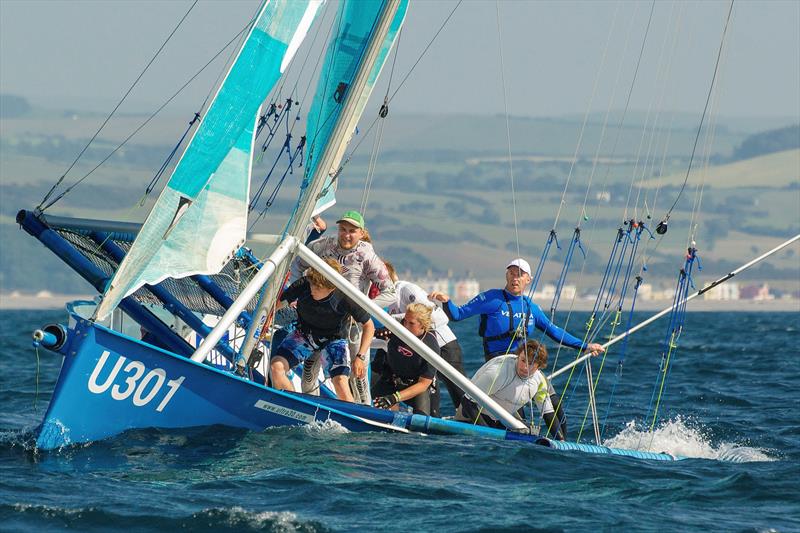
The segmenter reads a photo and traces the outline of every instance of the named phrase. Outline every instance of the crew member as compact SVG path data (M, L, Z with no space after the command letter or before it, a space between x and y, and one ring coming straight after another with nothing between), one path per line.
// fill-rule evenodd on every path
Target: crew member
M585 350L595 355L602 353L604 349L600 344L594 343L587 344L552 323L536 304L524 293L531 281L531 271L529 263L520 257L510 262L506 268L506 284L504 289L492 289L479 294L463 306L454 305L447 294L433 291L428 297L443 303L443 309L451 320L458 321L476 315L480 315L479 335L483 338L484 355L486 361L498 356L510 353L534 334L535 328L543 331L548 337L561 344L572 348Z
M395 289L384 264L374 251L372 244L364 241L365 231L365 220L359 212L351 210L344 213L338 221L338 231L336 236L325 236L311 243L308 247L322 258L333 258L342 266L341 273L347 280L366 295L372 282L378 287L379 293L374 302L381 307L388 307L395 299ZM351 377L351 387L358 403L370 403L368 382L365 376L360 377L354 373ZM303 384L316 382L318 371L314 360L310 360L304 365L303 376ZM357 325L353 325L348 333L352 355L362 345L360 329ZM299 256L293 263L291 270L292 280L298 279L309 265ZM368 357L368 351L363 353Z
M441 357L463 375L462 349L455 335L448 325L448 318L445 312L428 299L424 290L416 284L406 281L399 280L396 271L390 262L384 261L389 273L390 277L395 284L397 299L389 309L389 313L396 318L402 317L409 305L415 303L426 305L432 309L432 330L440 350ZM435 381L444 381L455 409L457 408L464 393L459 387L443 375L439 373ZM435 383L431 390L432 412L433 416L439 416L439 387Z
M352 402L353 398L347 379L351 374L351 362L346 335L350 316L363 327L363 333L358 351L352 361L352 373L362 379L366 376L366 357L374 332L374 326L367 312L356 305L315 269L310 268L304 277L296 281L281 294L281 302L297 302L298 327L279 344L271 363L272 386L280 390L294 390L293 385L286 375L289 370L308 359L315 353L319 353L333 384L337 398ZM337 271L341 270L339 263L330 258L325 261Z
M501 406L511 413L516 413L531 401L535 403L542 415L548 435L560 440L565 440L567 435L567 424L557 397L549 393L548 383L542 371L547 365L547 351L545 346L534 340L530 340L518 347L516 354L498 356L485 363L476 373L471 381ZM479 408L471 398L465 395L456 414L457 420L500 428L505 427L488 412Z
M372 388L375 407L396 410L398 402L403 402L412 407L415 414L430 415L430 388L436 376L435 368L397 336L387 330L388 345L386 350L378 350L372 363L373 371L380 374L380 378ZM406 329L418 338L435 353L439 354L439 347L434 335L431 331L432 326L431 309L422 303L412 303L406 307L403 323Z

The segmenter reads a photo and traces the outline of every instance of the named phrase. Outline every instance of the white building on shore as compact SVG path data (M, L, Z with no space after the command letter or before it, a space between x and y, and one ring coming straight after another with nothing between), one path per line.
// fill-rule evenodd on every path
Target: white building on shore
M419 286L428 294L435 291L444 293L450 295L454 303L458 305L464 304L480 292L480 284L476 279L472 278L452 279L454 278L427 278L412 279L411 282Z
M740 292L738 283L734 282L729 282L718 285L704 293L703 296L704 300L723 301L735 301L740 299ZM704 288L709 287L712 283L705 283Z

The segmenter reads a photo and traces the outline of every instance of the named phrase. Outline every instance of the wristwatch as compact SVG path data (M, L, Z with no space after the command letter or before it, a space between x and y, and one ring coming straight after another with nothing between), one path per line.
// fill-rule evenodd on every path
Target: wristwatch
M366 361L366 355L364 354L359 353L355 356L358 358L362 360L362 361Z

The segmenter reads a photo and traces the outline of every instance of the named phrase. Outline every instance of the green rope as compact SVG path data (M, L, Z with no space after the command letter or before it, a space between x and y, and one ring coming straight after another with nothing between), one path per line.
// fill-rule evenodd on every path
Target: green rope
M604 367L604 364L609 353L609 350L606 350L603 355L598 371L593 383L591 394L594 395L596 391L599 380ZM621 311L619 308L611 324L611 329L609 335L610 338L614 338L616 328L620 323ZM583 432L588 416L590 405L587 404L586 409L576 442L579 442Z
M670 340L666 359L664 367L662 371L662 376L653 416L649 430L650 433L652 433L655 425L665 383L671 356L673 350L677 348L676 334L673 330Z
M564 385L563 391L559 398L558 404L554 408L554 413L557 413L561 407L572 377L577 366L578 365L572 367ZM591 333L591 329L595 319L595 313L592 314L586 324L586 331L581 343L586 346ZM549 424L548 423L547 433L551 433L552 426L556 419L555 415ZM581 350L579 350L576 359L582 356ZM582 431L583 426L581 428Z

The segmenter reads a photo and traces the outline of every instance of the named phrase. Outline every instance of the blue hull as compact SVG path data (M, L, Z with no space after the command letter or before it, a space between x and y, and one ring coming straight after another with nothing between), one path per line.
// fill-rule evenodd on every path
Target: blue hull
M278 426L291 426L331 420L351 431L405 431L404 427L389 426L395 419L392 413L364 406L360 410L373 412L372 420L337 409L342 402L330 401L336 405L324 406L318 398L278 391L157 348L75 316L77 324L69 333L69 342L60 350L64 357L60 375L37 439L37 446L44 450L107 438L133 428L181 428L218 424L255 430Z
M107 438L134 428L182 428L213 425L222 425L258 431L277 426L293 426L332 421L351 431L414 432L519 441L551 448L603 454L623 455L652 460L675 460L669 455L553 441L544 438L431 417L393 412L327 398L282 392L152 346L72 314L76 326L67 333L67 340L59 350L64 357L60 375L37 439L38 448L48 450Z

